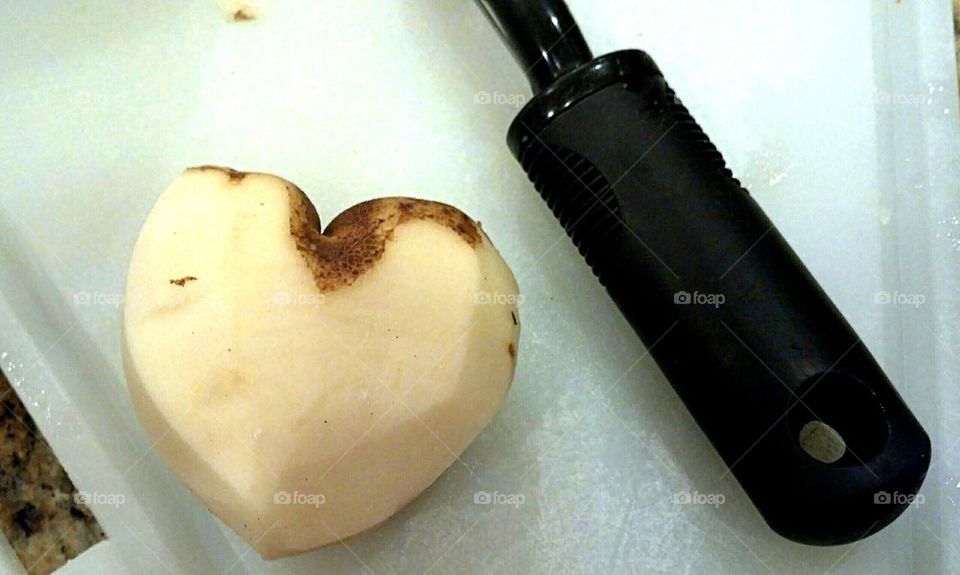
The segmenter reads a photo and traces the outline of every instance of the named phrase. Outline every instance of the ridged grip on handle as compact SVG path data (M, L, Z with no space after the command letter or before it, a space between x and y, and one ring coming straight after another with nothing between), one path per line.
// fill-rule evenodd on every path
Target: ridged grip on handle
M726 167L722 157L667 85L655 63L642 51L624 51L597 58L560 78L525 106L509 130L508 142L534 184L633 327L697 421L770 526L789 539L812 544L838 544L857 540L879 530L900 514L921 485L931 458L929 438L860 340L754 200ZM838 433L846 449L812 458L810 443L821 437L820 448L835 446Z

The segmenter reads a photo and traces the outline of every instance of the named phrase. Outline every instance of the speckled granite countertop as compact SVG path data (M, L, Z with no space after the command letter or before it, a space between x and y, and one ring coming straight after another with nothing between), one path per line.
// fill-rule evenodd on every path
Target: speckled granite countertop
M43 575L50 573L89 547L105 537L95 518L86 506L76 500L76 490L5 377L0 372L0 475L0 530L9 541L29 574Z

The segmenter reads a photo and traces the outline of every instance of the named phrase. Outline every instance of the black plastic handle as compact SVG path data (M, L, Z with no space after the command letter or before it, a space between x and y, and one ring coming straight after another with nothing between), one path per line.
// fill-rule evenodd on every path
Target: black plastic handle
M786 538L810 544L838 544L858 540L886 526L904 510L920 487L930 461L930 440L858 337L763 212L726 167L722 157L671 90L651 58L641 51L623 51L600 57L559 78L521 111L508 132L508 143L540 193L653 356L694 417L770 526Z
M525 72L534 92L538 93L567 72L591 60L592 54L575 20L562 0L476 0Z
M930 465L930 442L925 432L860 340L755 201L726 168L725 161L669 87L652 59L642 51L621 51L570 67L550 65L551 75L529 74L537 94L509 127L508 143L533 183L660 366L680 397L770 526L781 535L799 542L824 545L847 543L868 536L893 521L912 501ZM538 17L534 2L482 0L487 10L508 15L500 33L533 36L508 40L520 62L530 70L531 47L563 43L557 28L544 24L563 2L551 0ZM541 22L516 22L518 4L526 18Z

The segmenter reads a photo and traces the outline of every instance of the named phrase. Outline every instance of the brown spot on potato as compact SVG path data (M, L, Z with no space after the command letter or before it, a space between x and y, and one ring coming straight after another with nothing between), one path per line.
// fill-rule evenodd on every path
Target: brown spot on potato
M243 9L239 9L234 12L232 16L233 20L237 22L242 21L247 21L252 20L256 17L250 13Z
M182 287L184 287L187 282L191 281L195 281L199 278L192 276L185 276L178 279L170 279L169 282L172 285L176 285Z
M509 343L507 349L508 353L512 359L516 359L516 351L515 347L513 343Z
M217 369L213 375L199 386L195 391L204 402L211 404L221 404L247 393L250 387L250 381L236 365Z
M195 167L188 168L188 171L213 171L220 172L227 176L229 181L235 184L239 184L250 173L240 171L227 167L211 165L204 165Z
M342 212L322 232L320 219L313 205L302 191L292 184L288 184L290 212L290 231L301 254L314 276L319 291L330 291L342 286L350 285L380 259L396 228L406 222L418 220L433 221L450 229L472 247L482 243L482 236L474 221L454 207L441 203L418 199L394 197L375 199L358 204Z

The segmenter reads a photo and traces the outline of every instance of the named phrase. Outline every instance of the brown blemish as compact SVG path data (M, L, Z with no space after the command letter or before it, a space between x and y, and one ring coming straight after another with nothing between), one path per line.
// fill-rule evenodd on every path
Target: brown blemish
M225 367L227 368L218 369L215 374L205 385L201 385L197 390L205 401L212 404L219 404L246 393L249 388L249 381L239 368L235 367Z
M238 184L250 173L236 170L231 168L212 165L204 165L195 167L188 168L188 171L214 171L223 173L228 177L229 183Z
M513 343L509 343L507 349L508 353L512 359L516 359L516 352L515 347Z
M256 17L244 9L238 9L232 14L233 21L237 22L244 21L248 21L252 20Z
M302 191L292 184L287 184L290 209L290 231L302 256L313 274L319 291L328 291L351 284L382 257L387 243L392 237L395 229L406 222L420 220L433 221L452 230L468 244L475 247L482 242L481 232L474 221L454 207L441 203L418 199L393 197L376 199L358 204L341 213L321 233L321 223L314 206Z
M514 325L519 325L518 319L515 312L511 310L510 314Z
M179 279L170 279L169 282L172 285L176 285L182 287L184 287L187 282L191 281L195 281L199 278L192 276L185 276Z

